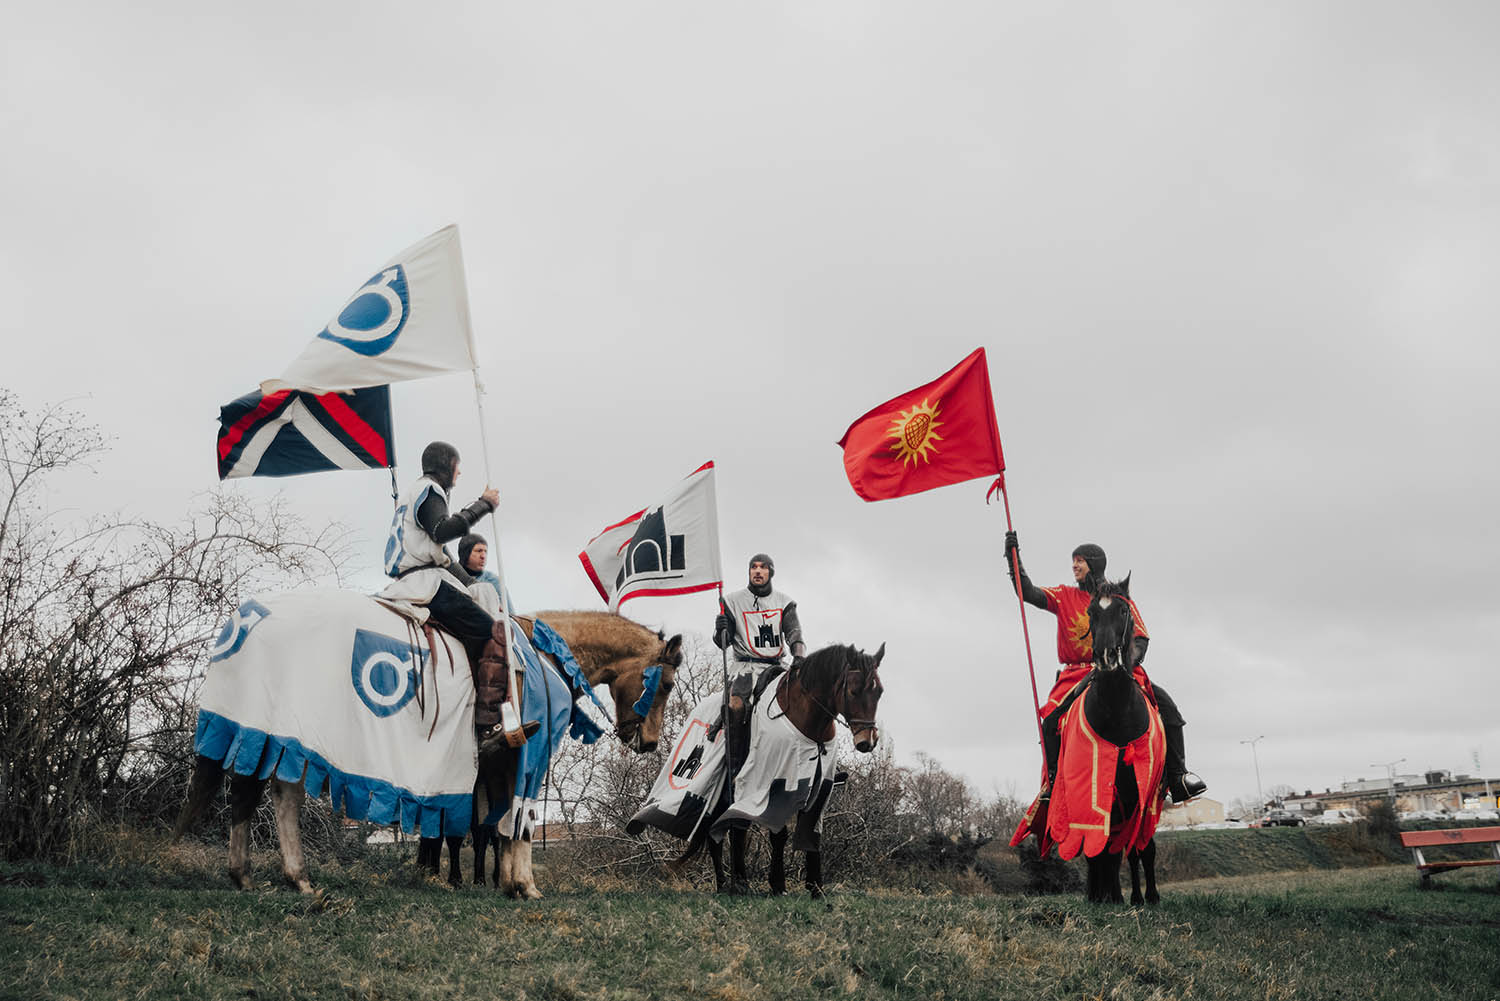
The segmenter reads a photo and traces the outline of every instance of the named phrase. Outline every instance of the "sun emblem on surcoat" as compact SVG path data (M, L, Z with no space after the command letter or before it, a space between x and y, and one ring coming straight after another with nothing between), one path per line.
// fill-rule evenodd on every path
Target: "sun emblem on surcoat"
M930 404L926 399L907 411L900 412L886 432L893 442L889 449L903 462L914 465L930 460L928 453L938 451L936 443L943 439L936 433L942 422L938 421L940 399Z
M1076 649L1081 655L1081 662L1086 662L1092 659L1092 638L1089 631L1089 620L1086 613L1078 613L1069 624L1068 629Z

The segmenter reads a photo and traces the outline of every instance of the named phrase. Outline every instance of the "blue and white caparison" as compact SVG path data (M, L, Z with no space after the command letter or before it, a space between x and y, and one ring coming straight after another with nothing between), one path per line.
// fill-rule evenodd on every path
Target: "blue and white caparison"
M383 354L393 346L404 328L411 312L405 269L398 263L380 272L353 294L340 311L317 336L337 343L361 355L372 357Z

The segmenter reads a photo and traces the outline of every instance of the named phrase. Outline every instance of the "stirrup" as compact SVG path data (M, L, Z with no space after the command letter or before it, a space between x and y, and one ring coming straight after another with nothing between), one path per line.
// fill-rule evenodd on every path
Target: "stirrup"
M1198 776L1190 771L1168 778L1167 789L1173 803L1180 805L1204 794L1207 789L1207 784Z

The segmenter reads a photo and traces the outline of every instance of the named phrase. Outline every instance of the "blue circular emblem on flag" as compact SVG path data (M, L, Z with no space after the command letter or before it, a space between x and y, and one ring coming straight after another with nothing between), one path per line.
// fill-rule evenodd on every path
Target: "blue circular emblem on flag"
M351 667L352 684L356 694L368 709L377 717L388 717L398 712L415 697L418 685L417 668L420 660L413 648L407 643L361 629L356 631Z
M402 265L395 265L379 273L353 294L333 320L318 334L319 338L330 340L364 356L378 356L392 347L406 325L410 312L407 279Z

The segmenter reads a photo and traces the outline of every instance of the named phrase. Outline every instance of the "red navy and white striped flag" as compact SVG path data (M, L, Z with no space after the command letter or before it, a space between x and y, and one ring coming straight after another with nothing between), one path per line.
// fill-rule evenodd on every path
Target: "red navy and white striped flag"
M340 469L371 469L392 467L394 458L389 386L378 386L342 393L319 395L287 390L268 395L255 391L220 408L217 454L219 479L253 476L285 476Z
M641 510L602 530L579 555L583 567L610 610L618 612L623 603L635 597L679 595L716 588L722 584L717 525L717 511L713 461L708 461L683 480L658 504Z

